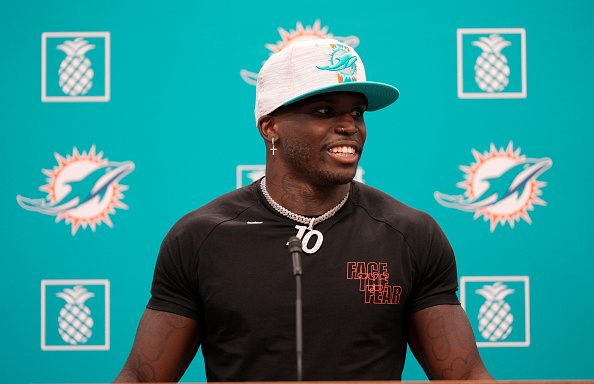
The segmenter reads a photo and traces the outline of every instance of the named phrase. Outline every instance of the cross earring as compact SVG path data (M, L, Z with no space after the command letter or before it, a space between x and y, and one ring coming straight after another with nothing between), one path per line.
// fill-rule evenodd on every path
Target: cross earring
M272 155L274 156L275 155L275 151L277 150L275 147L275 139L273 136L272 141L272 148L269 149L272 151Z

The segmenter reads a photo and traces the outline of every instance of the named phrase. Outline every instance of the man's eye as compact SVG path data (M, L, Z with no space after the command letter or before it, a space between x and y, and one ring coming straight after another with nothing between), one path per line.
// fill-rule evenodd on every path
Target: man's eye
M364 111L362 110L356 110L352 112L351 115L356 118L360 118L364 116L363 115Z
M315 112L325 115L329 115L333 112L328 108L319 108L315 110L317 111Z

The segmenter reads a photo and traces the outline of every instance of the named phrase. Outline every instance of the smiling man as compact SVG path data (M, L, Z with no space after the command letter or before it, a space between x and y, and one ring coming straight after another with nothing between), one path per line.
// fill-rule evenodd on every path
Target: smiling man
M294 381L297 377L295 365L295 289L291 263L286 245L289 238L296 235L303 240L303 380L400 380L408 344L430 379L492 379L481 361L470 324L456 297L457 275L453 251L441 229L430 216L407 206L380 191L353 181L366 139L365 113L388 106L398 98L400 92L390 85L366 81L364 67L355 50L334 40L317 40L295 44L270 57L258 75L255 111L257 126L266 144L266 177L246 187L227 194L183 217L164 238L156 265L150 300L142 317L130 356L116 381L178 381L201 345L208 381Z

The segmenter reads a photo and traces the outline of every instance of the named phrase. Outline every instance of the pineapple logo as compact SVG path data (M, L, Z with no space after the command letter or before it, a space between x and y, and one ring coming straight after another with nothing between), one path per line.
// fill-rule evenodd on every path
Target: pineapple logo
M515 98L527 98L527 92L526 30L524 28L458 28L457 33L457 79L458 97L462 99L492 99Z
M41 96L42 102L109 102L111 85L110 78L111 37L110 32L43 32L41 42Z
M509 83L510 68L507 64L508 60L501 52L502 49L511 45L511 42L505 40L497 34L493 34L489 37L480 37L478 41L472 42L472 45L476 46L484 50L477 59L474 67L475 73L475 80L480 89L490 93L503 91Z
M70 280L41 280L41 349L45 351L72 350L110 350L110 282L106 279L74 279Z
M24 209L48 215L56 216L56 222L64 220L67 225L71 223L71 232L74 237L80 227L85 229L89 226L94 233L97 225L106 224L113 227L109 214L115 214L115 208L128 209L127 205L121 202L128 187L117 183L135 169L135 165L132 161L116 162L103 158L103 152L96 153L94 144L88 152L84 151L80 154L75 146L72 155L63 157L55 152L54 156L58 164L51 169L42 169L42 173L47 176L47 184L39 187L40 191L48 193L46 197L41 199L34 199L17 195L17 202Z
M77 285L73 289L67 288L55 295L63 299L67 302L60 311L58 319L59 329L58 331L65 342L74 345L83 344L87 342L92 335L92 329L94 322L91 316L91 312L89 308L85 306L85 301L96 295L81 286Z
M508 222L511 228L522 219L531 224L532 222L528 212L534 210L534 205L546 206L546 202L541 199L542 189L547 184L536 179L552 166L552 160L548 158L535 159L520 155L520 148L514 149L511 140L508 147L497 150L494 144L491 144L490 151L486 151L482 154L473 149L472 153L476 161L469 166L459 166L464 173L464 181L457 183L456 186L465 190L462 195L449 195L436 191L434 195L437 202L446 207L474 213L474 219L483 216L485 221L489 220L491 233L495 230L498 224L504 225Z
M468 315L477 341L477 347L528 347L530 343L530 291L529 276L461 276L460 281L460 302L462 307Z
M345 37L339 36L335 36L331 33L328 33L328 26L321 27L321 23L319 19L317 19L312 26L303 27L301 22L296 22L296 29L288 32L284 29L280 27L278 29L281 39L275 44L265 44L265 47L270 50L270 55L280 51L285 48L297 42L309 41L319 39L335 39L355 48L359 45L359 38L355 36L349 36ZM239 74L245 82L252 85L256 85L257 77L257 73L242 69Z
M480 307L478 316L479 324L479 330L483 338L492 342L497 341L505 340L512 331L512 325L514 318L510 311L510 305L505 301L505 297L513 293L514 289L508 289L508 287L501 282L497 282L492 285L484 285L481 289L477 289L475 292L481 295L485 298L485 303Z
M238 189L242 187L250 184L256 181L265 176L265 165L238 165L236 168L236 188Z
M91 61L84 55L89 51L95 48L95 45L90 44L80 36L73 41L67 40L62 44L57 46L57 49L61 50L67 54L66 58L61 62L59 72L59 85L64 93L71 96L76 96L85 95L91 88L93 84L92 80L94 76L94 72L91 66Z

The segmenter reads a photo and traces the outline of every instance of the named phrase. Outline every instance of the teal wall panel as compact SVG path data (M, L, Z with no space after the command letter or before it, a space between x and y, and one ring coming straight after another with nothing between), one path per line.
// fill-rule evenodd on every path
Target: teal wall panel
M3 156L0 191L3 268L0 331L0 356L9 362L2 371L6 382L109 382L119 373L132 344L138 321L148 299L154 264L161 240L180 216L235 188L237 166L264 164L265 150L254 123L255 88L240 77L240 70L257 72L270 53L266 46L282 40L277 29L295 30L298 22L310 28L317 19L334 36L356 38L369 79L391 83L401 90L401 98L389 108L366 115L368 140L361 164L364 182L434 216L454 246L460 277L484 278L478 283L468 284L469 318L477 322L477 284L481 286L511 277L528 276L529 314L518 296L508 297L517 322L529 315L529 346L506 346L501 339L479 349L490 372L498 379L594 379L594 337L588 287L594 267L593 252L588 243L594 209L591 196L593 167L589 150L594 140L593 75L589 65L594 59L592 18L594 3L588 1L458 1L296 2L202 2L110 2L4 2L0 7L0 146ZM536 205L514 223L491 225L473 213L439 205L434 192L463 195L464 170L477 161L472 150L482 153L497 149L510 147L530 159L552 159L552 166L535 178L545 205ZM42 101L42 33L109 32L109 101ZM57 159L89 152L94 147L97 161L132 162L135 168L116 182L121 188L110 210L95 208L105 214L101 220L71 212L57 223L56 216L25 209L17 201L17 196L47 200L53 176L41 170L67 169ZM52 293L42 298L41 285L65 280L109 280L109 350L42 350L42 332L52 333L46 341L61 346L57 320L42 330L41 311L43 306L54 312L67 303ZM464 83L483 98L458 97L458 29L489 29L515 28L525 30L526 97L493 98L475 85L473 63L482 50L470 44L480 36L464 38ZM93 37L86 40L97 46L88 52L97 79L86 97L105 94L104 39ZM82 284L96 295L86 300L91 316L100 316L89 342L77 346L93 346L103 334L105 296L98 285ZM500 34L513 44L503 49L512 72L508 92L517 92L522 53L519 35ZM65 56L48 37L46 57L49 95L59 95L58 69ZM204 381L204 363L197 357L181 381ZM408 357L403 380L421 380L426 378L412 355ZM65 222L78 214L89 226L75 230ZM85 172L75 167L61 175L87 175L92 168L89 161ZM516 326L509 340L521 340L526 327ZM516 296L528 288L513 284Z

